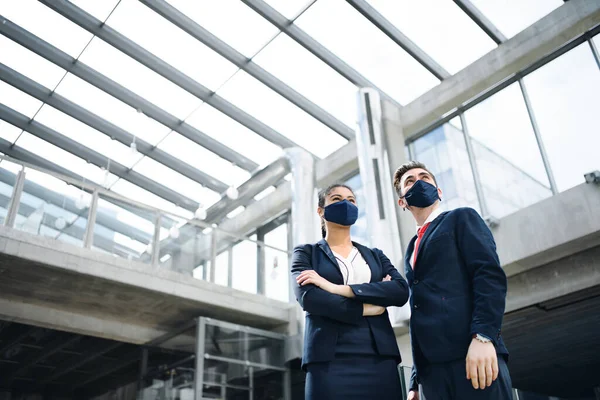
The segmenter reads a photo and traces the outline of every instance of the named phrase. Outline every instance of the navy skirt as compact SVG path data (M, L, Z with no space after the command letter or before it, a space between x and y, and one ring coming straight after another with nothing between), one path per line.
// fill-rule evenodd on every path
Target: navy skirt
M311 363L306 366L307 372L305 390L305 400L371 400L397 400L402 399L400 379L396 359L377 356L347 355L337 355L333 361L320 363Z

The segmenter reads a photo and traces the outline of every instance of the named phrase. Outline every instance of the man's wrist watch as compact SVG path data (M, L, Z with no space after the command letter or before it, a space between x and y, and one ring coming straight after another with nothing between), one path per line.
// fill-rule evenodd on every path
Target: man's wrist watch
M473 339L475 339L482 343L490 343L492 342L491 339L488 338L480 334L474 334L473 337Z

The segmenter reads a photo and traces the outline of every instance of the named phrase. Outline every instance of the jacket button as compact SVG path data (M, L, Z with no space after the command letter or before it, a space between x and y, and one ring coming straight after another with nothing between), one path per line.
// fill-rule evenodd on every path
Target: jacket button
M415 279L413 282L414 285L417 285L419 282L419 280Z
M357 291L360 293L362 293L362 290L360 289Z
M414 306L414 309L418 309L418 305L416 303Z

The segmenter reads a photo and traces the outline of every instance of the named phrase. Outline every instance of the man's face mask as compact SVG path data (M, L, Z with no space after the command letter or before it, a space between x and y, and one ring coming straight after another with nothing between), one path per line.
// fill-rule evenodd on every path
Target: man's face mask
M417 180L413 185L406 193L403 197L408 205L420 208L425 208L430 206L439 199L441 200L437 189L435 186L422 180Z
M333 203L329 205L324 208L324 220L335 223L340 225L347 226L353 225L356 221L358 217L358 207L346 200L344 200L339 202Z

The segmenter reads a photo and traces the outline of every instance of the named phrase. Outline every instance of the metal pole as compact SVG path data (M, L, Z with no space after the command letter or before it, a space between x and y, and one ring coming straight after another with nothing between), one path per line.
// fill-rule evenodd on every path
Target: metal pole
M94 231L96 219L99 198L99 194L98 190L94 190L92 197L91 204L88 213L88 217L84 239L84 247L89 249L92 247L94 236Z
M260 295L265 295L266 291L266 278L265 280L266 262L265 247L260 244L260 243L264 242L265 235L263 230L259 228L256 233L258 243L257 246L257 271L256 269L257 277L257 284L256 293Z
M472 172L474 181L475 188L481 212L481 214L484 218L489 216L489 212L487 206L484 196L483 188L480 177L477 164L475 158L475 156L465 117L464 118L464 113L460 112L460 119L468 157Z
M254 398L254 369L251 365L248 369L249 385L249 395L248 399L251 400L255 399Z
M160 246L160 242L161 222L162 214L158 211L156 217L154 234L152 239L151 258L151 262L153 267L159 267Z
M233 269L233 247L230 247L228 251L228 280L227 278L228 283L228 287L231 288L233 287L232 283Z
M148 349L143 347L142 352L142 356L140 364L140 373L138 377L137 391L138 389L137 398L139 400L144 400L142 395L144 388L144 383L145 377L147 373L148 359Z
M13 190L13 192L5 221L4 225L8 227L14 227L14 225L20 204L20 200L24 185L25 181L26 173L24 168L18 172Z
M588 42L591 49L594 57L599 68L600 68L600 54L592 39L588 39Z
M217 230L213 228L211 235L211 267L209 277L209 281L212 283L216 282L215 281L216 273L216 269L217 247L217 234L218 234Z
M205 338L206 322L204 317L197 318L196 331L196 349L195 368L194 391L194 400L201 400L203 395L204 377L204 364L205 342Z
M513 390L513 394L514 400L520 400L519 392L518 389L514 388Z
M520 86L525 103L529 116L534 133L542 159L545 168L552 193L554 195L558 194L558 191L551 167L545 148L533 109L526 87L522 79L518 80Z
M290 400L292 399L291 390L291 372L289 368L283 373L283 400Z

